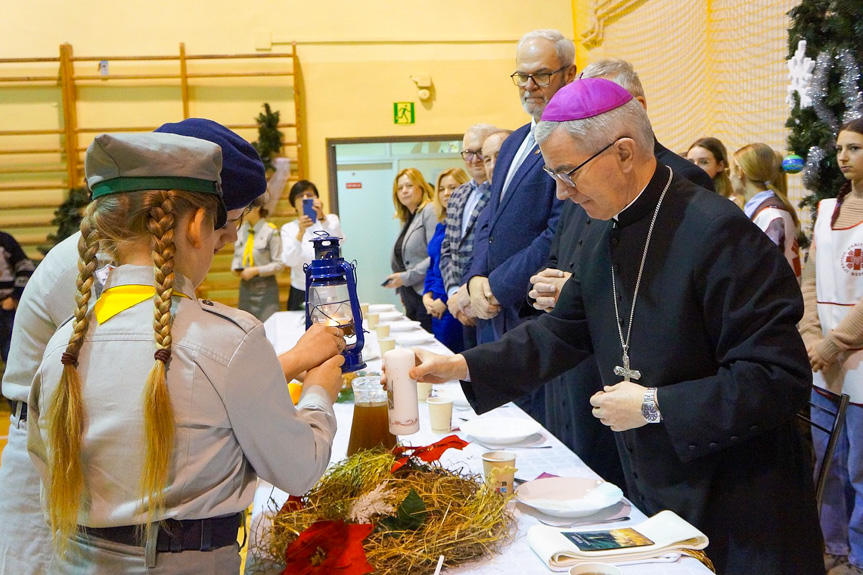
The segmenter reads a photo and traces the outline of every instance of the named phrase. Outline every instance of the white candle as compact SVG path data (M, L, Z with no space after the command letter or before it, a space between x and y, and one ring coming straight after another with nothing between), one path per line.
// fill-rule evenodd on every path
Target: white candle
M419 431L419 418L416 380L410 378L409 371L415 364L415 352L405 349L395 349L385 353L383 359L386 370L387 382L389 432L395 435L409 435Z

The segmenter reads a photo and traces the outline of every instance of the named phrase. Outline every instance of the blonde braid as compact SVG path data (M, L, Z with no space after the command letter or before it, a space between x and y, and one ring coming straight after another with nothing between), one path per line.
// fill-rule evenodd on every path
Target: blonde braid
M157 345L156 360L147 380L143 395L145 432L147 448L141 479L142 500L149 503L147 507L148 523L152 522L156 513L164 507L164 487L167 482L173 454L175 425L172 406L166 380L166 365L170 359L172 318L171 309L174 280L174 229L176 221L174 210L174 194L167 191L161 191L156 206L150 209L147 225L152 236L154 269L156 286L154 321L155 340Z
M89 326L88 311L94 272L96 270L99 235L92 224L92 203L81 224L82 235L78 243L79 254L76 302L72 335L62 359L63 371L58 385L52 394L46 416L48 423L48 438L50 446L48 508L55 546L63 550L68 543L68 539L77 529L78 510L84 482L81 460L81 442L86 414L84 405L81 382L77 370L77 358Z

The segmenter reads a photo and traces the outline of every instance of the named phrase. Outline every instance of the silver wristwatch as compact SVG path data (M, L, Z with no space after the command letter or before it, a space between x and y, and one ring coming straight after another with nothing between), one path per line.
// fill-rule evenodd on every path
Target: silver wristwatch
M641 410L642 415L647 423L659 423L662 419L656 399L657 388L647 388L645 392Z

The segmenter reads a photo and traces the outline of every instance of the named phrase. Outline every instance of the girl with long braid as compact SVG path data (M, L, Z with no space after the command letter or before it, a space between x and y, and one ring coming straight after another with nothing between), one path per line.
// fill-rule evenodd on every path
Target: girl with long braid
M44 503L57 550L51 569L58 573L238 573L240 560L236 538L240 512L250 504L257 475L292 493L303 493L319 478L328 463L335 424L331 404L341 385L339 355L307 373L303 398L295 410L290 399L283 370L258 321L243 312L194 298L194 291L207 275L226 216L220 189L221 150L217 145L194 138L158 133L134 135L101 135L89 147L84 166L93 197L81 225L75 316L55 333L48 345L30 393L29 449L43 482ZM99 300L90 301L95 274L108 271ZM97 271L96 252L107 254L118 267Z

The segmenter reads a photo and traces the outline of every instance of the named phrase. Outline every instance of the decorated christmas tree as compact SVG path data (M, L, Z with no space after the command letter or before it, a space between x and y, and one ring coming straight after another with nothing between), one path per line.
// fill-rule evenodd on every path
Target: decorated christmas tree
M786 126L791 130L788 140L788 148L804 162L790 155L782 165L790 172L798 171L802 162L804 186L807 190L801 205L809 206L813 211L813 223L818 201L836 196L844 180L837 166L835 148L835 138L839 127L850 120L863 116L863 94L861 90L861 69L863 65L863 2L859 0L804 0L791 11L792 24L789 30L789 69L791 73L788 102L792 110Z

